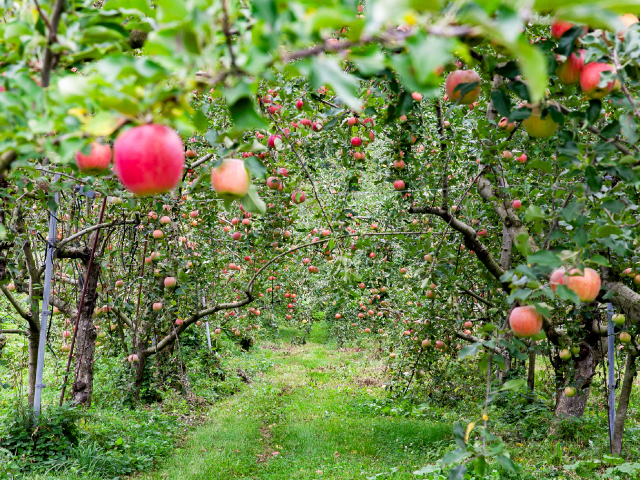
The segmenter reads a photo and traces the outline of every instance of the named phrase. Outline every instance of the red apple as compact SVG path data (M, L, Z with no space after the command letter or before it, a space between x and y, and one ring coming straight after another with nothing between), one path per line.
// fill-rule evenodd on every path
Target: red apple
M531 337L536 335L542 330L542 316L536 309L534 305L515 307L510 314L509 321L510 326L515 335L519 337Z
M351 145L357 147L362 145L362 139L359 137L353 137L351 140Z
M108 169L111 162L112 153L109 145L103 145L98 142L91 142L91 151L87 156L80 151L76 152L76 163L80 171L84 173L91 174L98 173L107 169Z
M152 234L153 238L155 239L159 239L163 237L164 235L162 231L160 230L154 230Z
M405 164L404 160L400 159L396 159L393 164L394 168L399 170L404 169L405 165Z
M512 152L508 151L503 151L501 155L502 158L507 159L512 159L513 157L513 156Z
M121 182L126 189L137 195L153 195L166 192L176 187L182 178L184 162L184 147L179 135L169 127L157 124L149 124L132 128L119 135L114 144L114 158L115 170Z
M554 20L551 26L550 33L552 37L556 39L560 39L563 35L566 32L573 27L573 23L561 20L554 19Z
M271 148L275 148L279 147L282 143L282 139L281 135L270 135L268 139L268 147Z
M405 182L402 180L396 180L393 185L395 190L404 190L405 188Z
M167 288L172 288L176 286L177 282L175 277L166 277L164 280L164 286Z
M581 301L586 302L593 301L598 295L601 285L601 281L599 273L593 269L586 267L583 272L576 268L573 269L564 275L563 280L564 284L571 290L577 294Z
M167 216L162 216L159 221L160 221L161 224L167 224L171 223L171 218Z
M460 104L466 105L471 104L477 100L481 92L480 83L481 81L479 75L473 70L457 70L450 73L447 78L445 84L446 92L451 102L457 102ZM461 99L460 91L455 91L456 87L461 84L478 82L478 85L472 91L467 93Z
M280 189L280 188L282 184L281 180L277 177L272 177L267 178L266 184L269 189L276 190Z
M298 99L296 102L296 108L299 110L303 109L304 103L302 99Z
M347 121L348 126L354 126L358 124L359 122L358 118L356 117L349 117Z
M516 199L512 201L512 208L516 209L516 210L521 208L522 204L521 205L521 201Z
M599 63L593 62L584 66L580 75L580 83L581 89L586 96L592 99L601 99L613 90L615 82L614 80L608 82L606 86L602 87L599 86L600 83L601 73L605 71L614 71L613 65L605 63Z
M241 198L248 192L251 182L250 174L246 168L243 160L237 159L225 159L219 166L212 169L211 174L211 181L213 188L220 197L227 200L232 200Z
M411 95L412 99L418 102L420 102L422 99L422 95L418 92L413 92Z
M556 72L559 82L565 85L570 85L579 83L584 64L584 58L585 50L581 50L573 52L565 62L558 66Z
M516 122L513 122L509 123L507 117L502 117L498 123L498 128L506 130L508 132L512 132L516 127Z
M291 199L294 204L298 204L303 203L306 199L304 192L300 191L294 191L291 196Z
M426 299L427 298L431 299L435 298L435 292L431 289L430 289L425 292Z
M162 309L163 304L159 302L155 302L157 303L153 303L152 308L154 311L158 311Z
M519 155L521 156L516 157L516 160L521 163L525 163L527 160L527 155L523 153L523 154Z
M118 288L123 287L124 285L124 284L123 280L117 280L115 283L115 287Z

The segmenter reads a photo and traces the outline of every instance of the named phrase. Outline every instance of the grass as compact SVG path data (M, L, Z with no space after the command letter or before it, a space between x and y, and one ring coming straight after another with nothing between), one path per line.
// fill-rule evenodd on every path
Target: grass
M416 419L402 419L373 415L363 417L355 412L358 405L384 395L382 384L382 362L364 350L328 348L314 341L322 340L322 330L315 328L306 345L293 347L280 343L265 344L250 356L261 355L273 362L273 368L238 394L225 400L212 409L210 423L196 430L188 439L184 446L163 462L158 470L139 476L140 480L165 479L197 480L222 479L272 479L365 478L398 469L408 472L404 478L415 478L410 472L425 465L430 456L435 462L451 439L451 427L448 423L438 424ZM281 337L288 338L290 332L280 331ZM242 368L243 358L238 358L238 368Z

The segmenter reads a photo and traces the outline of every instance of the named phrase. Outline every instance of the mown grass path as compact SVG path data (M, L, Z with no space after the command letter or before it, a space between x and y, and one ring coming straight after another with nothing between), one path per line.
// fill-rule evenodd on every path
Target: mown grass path
M416 478L410 472L422 467L446 448L451 430L450 424L431 424L422 420L397 418L375 414L365 406L376 397L382 396L382 363L364 350L342 350L330 345L310 343L293 347L283 344L270 344L258 348L249 356L262 356L274 363L271 369L235 395L212 407L210 422L194 431L181 449L163 462L157 470L138 477L142 480L178 479L182 480L317 479L364 479L378 475L376 479L395 478Z

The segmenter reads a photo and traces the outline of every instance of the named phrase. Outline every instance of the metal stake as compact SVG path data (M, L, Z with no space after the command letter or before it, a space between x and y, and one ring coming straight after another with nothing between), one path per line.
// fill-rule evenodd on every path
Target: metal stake
M210 354L212 350L210 331L209 324L207 320L205 323L206 327L206 331L208 347ZM206 305L206 303L204 295L202 298L203 309Z
M607 332L608 350L607 348L608 358L608 389L609 396L608 400L609 412L609 425L610 447L613 448L613 442L615 418L615 356L614 337L613 308L612 303L607 303Z
M34 399L34 421L39 416L41 411L42 391L45 386L43 383L43 375L48 324L50 294L51 290L51 283L53 272L53 264L54 244L56 237L57 218L56 218L59 199L59 193L54 193L54 203L49 210L49 229L46 254L45 267L45 276L41 314L40 319L41 323L40 326L36 376ZM59 178L58 174L54 178L54 182Z

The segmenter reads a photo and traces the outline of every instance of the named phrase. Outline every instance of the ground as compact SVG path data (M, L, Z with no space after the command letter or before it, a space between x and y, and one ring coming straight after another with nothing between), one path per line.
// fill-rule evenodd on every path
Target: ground
M447 448L451 434L451 424L428 423L422 420L373 415L362 415L362 406L383 395L382 361L368 350L329 348L325 345L309 341L301 347L282 344L264 344L251 354L263 356L273 362L273 367L265 374L257 378L240 393L221 402L212 409L210 423L194 431L182 448L153 472L140 476L139 480L179 479L183 480L238 479L339 479L387 478L396 469L406 472L406 478L415 478L411 472L423 467L430 458L434 464Z

